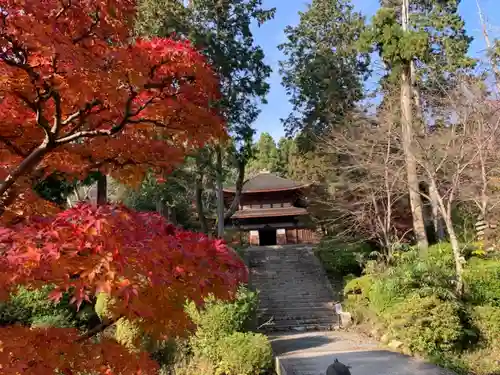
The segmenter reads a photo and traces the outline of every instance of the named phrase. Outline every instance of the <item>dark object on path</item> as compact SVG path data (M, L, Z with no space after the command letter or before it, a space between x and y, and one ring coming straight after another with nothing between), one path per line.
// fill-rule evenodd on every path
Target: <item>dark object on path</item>
M327 368L326 375L351 375L350 370L349 372L349 367L338 361L338 359L335 359L334 363L333 363Z

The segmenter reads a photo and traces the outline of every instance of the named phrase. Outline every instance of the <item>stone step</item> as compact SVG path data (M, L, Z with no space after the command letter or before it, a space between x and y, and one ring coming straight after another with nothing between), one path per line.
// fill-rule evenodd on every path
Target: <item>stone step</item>
M320 306L324 304L333 303L334 301L330 298L325 297L321 297L313 298L315 297L305 298L286 298L286 296L277 296L274 298L266 296L263 298L261 294L260 299L260 306L274 305L283 306L291 306L300 307L303 305L313 305Z
M266 318L260 316L258 320L263 322L267 321L271 319L276 322L282 322L299 321L305 324L311 324L323 322L326 323L336 321L338 320L336 316L332 314L332 315L328 316L318 317L311 316L299 317L290 317L287 319L284 318L284 316L266 316Z
M279 312L297 313L308 312L311 314L323 314L321 313L335 314L334 309L328 306L295 307L295 306L291 307L287 307L281 306L283 307L269 308L261 307L258 309L264 313L267 312L271 313L281 311Z
M286 321L305 321L315 323L319 321L326 321L328 322L337 320L333 314L316 315L298 314L291 315L287 314L264 314L259 317L259 321L265 322L271 320L275 322Z
M310 303L311 304L292 305L293 308L299 310L314 311L323 309L334 312L333 306L326 306L322 304ZM258 309L260 312L264 313L268 311L270 312L275 311L290 311L289 309L290 305L276 304L271 304L265 305L261 304Z
M315 256L310 247L287 246L282 248L250 248L247 252L247 257L250 267L250 286L260 291L259 324L268 323L261 329L265 331L311 331L330 330L338 325L338 318L334 311L334 300L329 283L319 261Z
M318 332L335 330L339 326L335 323L331 324L332 323L312 324L303 324L296 322L292 324L285 324L267 325L264 327L262 327L260 331L268 332L297 332L316 331Z

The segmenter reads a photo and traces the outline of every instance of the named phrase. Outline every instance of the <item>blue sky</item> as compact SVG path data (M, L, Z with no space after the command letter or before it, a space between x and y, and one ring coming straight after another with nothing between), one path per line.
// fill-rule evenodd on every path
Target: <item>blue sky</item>
M281 83L281 79L278 72L278 61L284 57L276 47L285 40L283 29L288 25L296 25L299 20L298 12L306 9L309 0L264 0L264 5L269 8L277 7L275 18L254 31L256 43L262 46L266 55L266 61L274 69L270 80L271 90L268 96L268 105L262 105L262 112L255 124L258 135L262 132L269 132L276 141L285 134L280 119L286 117L290 111L291 107ZM469 55L480 58L484 57L485 44L483 38L477 13L476 0L462 0L460 11L465 20L468 34L474 38ZM492 36L500 36L500 0L479 0L488 22L492 27ZM352 0L355 6L369 18L378 10L378 0Z

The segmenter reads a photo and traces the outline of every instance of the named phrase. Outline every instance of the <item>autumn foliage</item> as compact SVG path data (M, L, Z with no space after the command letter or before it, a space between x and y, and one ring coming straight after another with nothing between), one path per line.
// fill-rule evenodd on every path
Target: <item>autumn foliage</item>
M163 172L170 170L190 152L212 140L226 135L224 124L211 103L219 98L219 81L203 57L186 42L163 39L144 40L133 36L132 29L136 6L133 0L0 0L0 220L9 226L0 227L0 297L3 302L18 285L35 288L45 285L55 286L50 298L56 301L68 293L77 307L84 301L95 302L97 295L107 294L109 302L108 313L101 324L84 333L75 328L36 328L16 325L0 326L0 371L2 375L106 374L110 375L157 374L157 364L145 353L132 353L103 332L122 318L138 325L147 336L159 339L184 333L190 325L183 308L187 298L200 303L210 292L220 298L231 298L239 284L247 281L247 269L238 256L222 242L172 227L158 214L133 212L122 206L92 206L84 204L62 212L36 196L31 188L36 182L54 172L84 178L89 172L98 170L128 184L140 183L147 171Z
M64 292L70 293L76 305L103 292L112 298L110 324L122 317L137 323L144 332L156 338L182 334L190 324L183 309L187 298L202 303L202 298L211 293L221 298L231 298L240 282L247 282L247 269L238 256L221 241L208 239L205 235L178 229L169 224L159 214L134 212L120 206L104 206L98 207L82 204L52 218L34 219L18 228L4 229L0 235L0 290L7 292L19 285L34 287L50 284L57 286L51 297L58 300ZM57 368L72 371L88 369L111 369L113 374L134 374L139 365L145 374L154 373L155 364L146 357L129 353L114 341L106 339L96 345L86 338L80 339L76 329L34 329L27 327L8 326L0 328L0 362L3 374L49 374Z
M146 40L134 38L131 31L135 14L135 2L131 0L48 0L42 1L0 0L0 208L4 222L17 215L45 214L54 212L54 207L49 207L32 192L31 187L35 181L55 171L83 177L89 170L100 170L126 183L139 183L148 169L164 171L179 163L188 152L225 133L223 123L210 104L219 97L218 81L203 57L186 42L163 39Z

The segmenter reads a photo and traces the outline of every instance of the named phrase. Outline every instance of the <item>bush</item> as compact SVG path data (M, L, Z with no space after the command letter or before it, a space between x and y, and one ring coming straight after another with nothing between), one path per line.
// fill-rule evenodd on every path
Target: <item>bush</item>
M124 318L121 318L116 322L115 327L115 337L116 341L131 351L138 351L141 347L145 340L145 336L143 332L140 327L136 323Z
M429 247L427 254L423 257L415 250L395 254L395 264L377 277L370 289L369 298L372 308L379 314L383 314L394 306L402 302L409 296L416 294L422 297L436 296L444 300L455 300L454 285L455 275L452 251L450 244L442 243Z
M67 314L58 314L60 315L38 316L34 317L32 320L31 326L35 328L46 328L50 327L63 328L69 328L74 326L74 322L72 319L71 315Z
M24 324L31 324L33 319L44 316L58 315L61 311L61 307L49 300L48 296L51 290L51 287L45 287L38 289L32 290L22 287L12 294L9 300L1 304L0 309L0 322L11 324L16 322Z
M500 307L500 260L486 259L472 258L469 262L466 268L464 277L468 291L468 296L472 304L477 305L490 305Z
M390 318L389 328L392 334L407 344L412 351L432 355L450 351L457 347L465 338L465 334L461 319L461 307L458 303L449 301L443 301L435 296L429 297L421 297L417 295L413 295L391 311Z
M342 243L335 239L328 238L321 241L321 242L316 248L316 253L329 277L333 279L351 274L357 275L361 275L363 263L367 260L372 252L371 247L365 243Z
M351 312L353 321L357 324L364 322L369 322L373 319L369 306L370 302L369 297L370 290L373 283L373 279L372 275L365 275L361 277L352 279L347 282L344 288L344 294L346 298L346 309Z
M473 324L476 326L480 333L480 337L481 341L484 346L500 350L500 308L493 306L479 306L474 308L472 315Z
M53 288L49 285L36 289L31 289L23 287L18 288L16 292L12 293L9 300L0 303L0 324L12 324L19 323L25 325L65 327L78 327L84 329L93 324L94 315L91 303L83 303L79 311L76 311L75 306L70 304L68 295L63 296L59 303L55 303L49 299L49 294Z
M254 375L266 373L271 368L273 355L271 346L266 336L261 334L236 332L228 336L222 338L217 344L218 359L217 366L217 374L232 375Z
M152 358L158 362L162 369L159 375L170 374L176 366L181 367L185 367L186 363L188 363L190 358L190 349L186 340L177 338L172 338L156 344L155 347L150 350Z
M353 295L361 297L359 298L368 299L369 297L370 291L374 281L373 277L370 275L365 275L360 277L349 280L346 284L344 288L344 295L348 296Z
M216 346L217 342L224 337L230 335L235 332L243 332L250 329L255 319L258 305L258 294L241 286L237 293L235 300L231 302L221 301L216 299L212 296L206 299L203 308L198 308L194 302L187 303L186 310L188 315L197 327L195 333L190 339L190 344L196 357L208 358L216 362L217 357Z
M205 358L194 357L184 362L178 363L174 366L172 370L168 369L167 367L163 367L160 371L160 375L216 375L216 368L212 362Z

